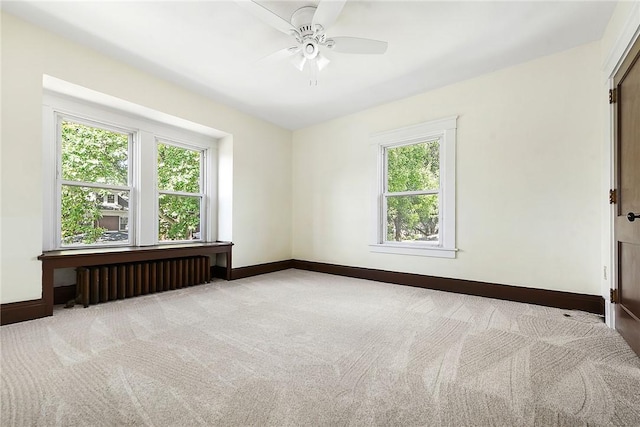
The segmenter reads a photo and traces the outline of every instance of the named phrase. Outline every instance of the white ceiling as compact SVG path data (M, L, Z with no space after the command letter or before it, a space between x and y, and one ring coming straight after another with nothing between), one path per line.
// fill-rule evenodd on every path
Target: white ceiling
M615 6L615 1L575 1L461 2L349 0L335 24L326 32L330 36L353 36L387 41L390 45L385 55L350 55L333 52L324 53L332 62L320 74L317 86L310 87L308 75L297 70L286 60L260 60L271 53L294 44L290 37L271 28L233 1L88 1L60 2L2 1L3 10L130 64L243 111L289 129L297 129L532 59L600 39ZM318 1L258 1L286 20L301 6L317 5Z

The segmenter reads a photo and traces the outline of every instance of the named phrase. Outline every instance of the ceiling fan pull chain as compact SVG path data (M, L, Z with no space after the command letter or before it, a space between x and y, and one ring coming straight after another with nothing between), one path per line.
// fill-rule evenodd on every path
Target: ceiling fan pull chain
M308 61L309 65L310 82L310 86L314 86L314 81L316 87L318 83L319 66L318 65L317 58L314 58Z

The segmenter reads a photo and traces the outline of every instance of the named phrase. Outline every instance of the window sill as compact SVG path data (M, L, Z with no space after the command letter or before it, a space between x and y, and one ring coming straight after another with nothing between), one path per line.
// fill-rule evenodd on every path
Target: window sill
M456 258L456 252L459 250L455 248L445 248L432 246L400 244L371 244L369 246L371 252L382 253L387 253L403 255L421 256L443 258Z

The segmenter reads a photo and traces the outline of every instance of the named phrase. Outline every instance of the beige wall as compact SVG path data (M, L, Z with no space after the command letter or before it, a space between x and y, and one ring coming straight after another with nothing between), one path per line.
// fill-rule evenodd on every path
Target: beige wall
M233 218L232 238L234 242L234 268L291 258L291 132L242 113L135 69L26 23L2 12L2 132L1 160L2 216L2 254L0 270L0 301L6 303L41 298L40 262L35 259L42 251L42 101L42 79L45 74L144 106L232 134L233 143L226 143L223 152L233 154L233 210L224 214Z
M604 65L615 48L616 43L620 41L626 26L629 25L635 30L640 22L640 7L637 1L619 1L616 6L601 40L601 45L602 61Z
M293 257L298 259L565 291L600 294L601 238L600 184L602 111L600 107L601 83L599 42L577 48L295 132L293 139ZM457 148L457 259L447 259L374 253L369 251L373 212L371 204L376 166L370 157L369 134L459 114Z

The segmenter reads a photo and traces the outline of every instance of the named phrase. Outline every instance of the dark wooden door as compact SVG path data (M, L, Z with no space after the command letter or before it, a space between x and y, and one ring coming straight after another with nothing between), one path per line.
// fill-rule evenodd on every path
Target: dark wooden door
M614 229L617 270L617 298L618 302L615 306L615 322L616 328L636 353L640 354L640 40L637 40L614 78L616 91L615 116L615 168L617 199Z

